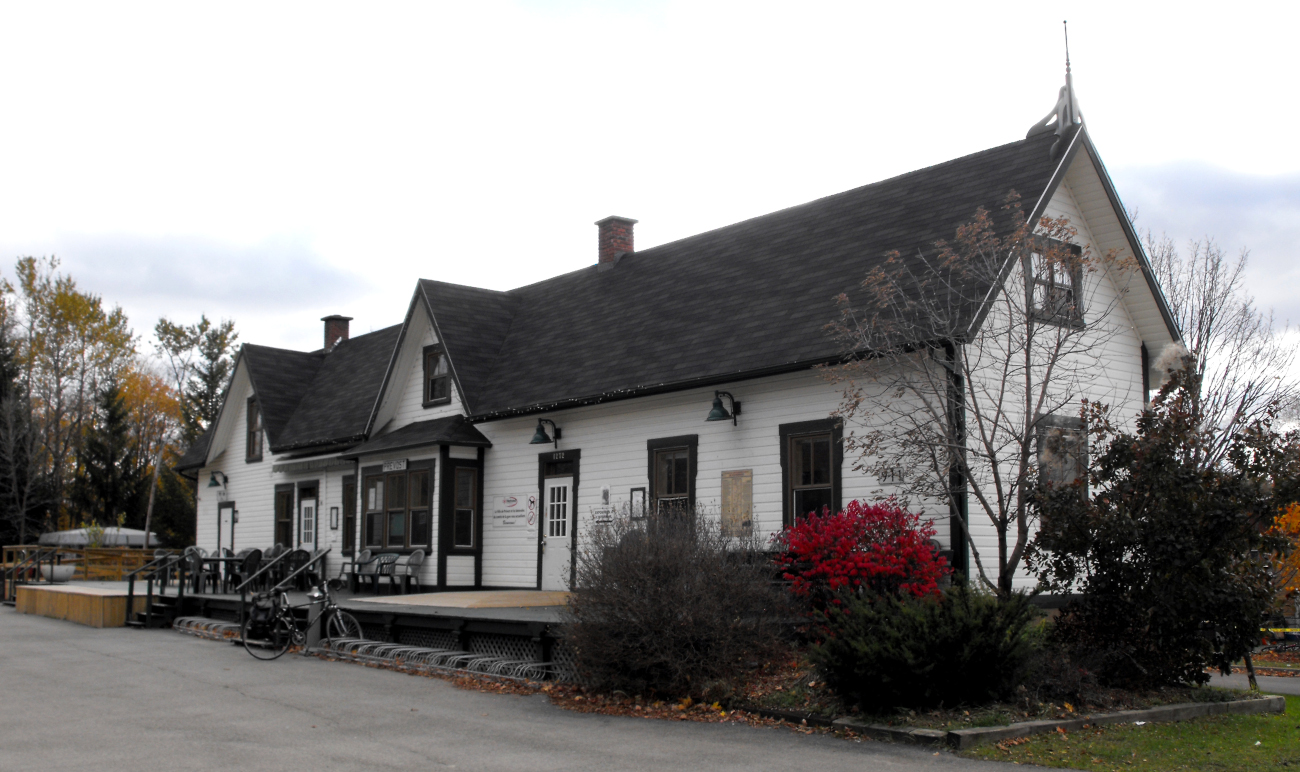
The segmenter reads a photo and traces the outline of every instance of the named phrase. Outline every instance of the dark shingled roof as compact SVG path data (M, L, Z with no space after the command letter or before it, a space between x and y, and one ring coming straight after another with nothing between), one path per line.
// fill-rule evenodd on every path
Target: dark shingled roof
M212 432L210 428L197 438L194 442L177 461L175 468L176 472L181 472L202 467L205 462L208 449L210 445Z
M678 388L795 369L835 359L843 352L823 328L835 315L834 297L858 289L868 271L896 249L908 260L920 250L934 255L936 241L949 238L982 207L997 215L1009 191L1018 192L1027 214L1046 191L1058 165L1050 155L1055 136L1047 133L623 257L611 268L590 267L505 293L421 279L417 291L429 308L465 400L465 411L475 420L561 405ZM241 350L260 401L272 451L363 441L400 333L400 325L348 340L331 352L308 353L248 345ZM443 443L486 447L491 444L462 416L413 423L350 450L347 456ZM203 461L206 436L184 455L181 468Z
M358 441L364 439L369 420L386 371L401 332L401 325L396 325L341 342L324 359L289 421L272 445L275 452L333 442Z
M833 297L857 289L869 270L894 249L911 256L919 249L933 254L936 240L953 238L958 225L971 220L979 206L998 213L1009 191L1016 190L1028 212L1045 190L1057 165L1051 158L1052 134L1017 142L623 257L610 271L594 266L501 294L422 281L467 397L469 414L480 417L605 396L621 395L770 372L835 359L842 349L823 329L835 314ZM457 357L470 360L467 378Z
M509 293L421 279L419 289L434 312L438 328L438 336L449 356L455 374L462 387L468 413L474 413L481 394L485 392L501 346L510 330L517 299Z
M240 355L247 366L260 409L269 444L273 450L279 445L281 436L302 399L309 389L327 354L322 351L308 353L249 344L244 344Z
M479 447L491 447L491 442L461 414L442 418L408 424L388 434L383 435L358 446L343 454L342 458L349 459L380 452L444 444Z

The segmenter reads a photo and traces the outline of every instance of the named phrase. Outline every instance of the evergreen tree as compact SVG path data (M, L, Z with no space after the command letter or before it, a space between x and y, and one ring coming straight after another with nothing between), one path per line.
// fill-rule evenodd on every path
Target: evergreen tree
M182 420L180 444L183 448L190 445L211 426L220 408L224 391L233 369L233 350L238 337L232 320L224 320L216 325L202 315L198 323L186 326L177 325L165 318L160 319L154 330L160 350L167 362L178 390L182 396Z
M127 527L141 528L144 524L144 498L147 494L149 458L141 458L131 436L132 428L129 411L116 378L109 378L98 393L94 426L86 437L81 459L82 473L77 483L76 501L83 512L93 521L105 525L116 525L119 514L125 514Z
M31 468L33 439L29 405L21 381L21 371L14 349L10 325L0 326L0 544L26 544L28 526L34 523L33 516L39 517L41 480L39 474Z

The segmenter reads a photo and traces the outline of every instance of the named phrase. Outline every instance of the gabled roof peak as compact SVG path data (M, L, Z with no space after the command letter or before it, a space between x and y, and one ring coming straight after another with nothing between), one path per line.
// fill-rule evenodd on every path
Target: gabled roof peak
M1026 134L1026 139L1042 134L1053 133L1058 137L1051 149L1051 160L1058 160L1067 146L1076 128L1083 124L1083 118L1079 110L1077 99L1073 88L1071 68L1068 49L1068 25L1065 29L1065 84L1060 89L1057 102L1052 111L1033 125Z

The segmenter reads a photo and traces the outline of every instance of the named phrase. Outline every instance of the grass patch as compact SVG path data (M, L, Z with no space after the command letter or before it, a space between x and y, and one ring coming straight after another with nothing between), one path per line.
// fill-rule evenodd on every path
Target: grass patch
M1180 722L1095 727L1075 732L1035 736L972 749L961 754L971 758L1085 770L1139 769L1160 772L1167 770L1202 770L1220 772L1281 768L1300 768L1300 697L1287 696L1287 713L1249 716L1212 716Z

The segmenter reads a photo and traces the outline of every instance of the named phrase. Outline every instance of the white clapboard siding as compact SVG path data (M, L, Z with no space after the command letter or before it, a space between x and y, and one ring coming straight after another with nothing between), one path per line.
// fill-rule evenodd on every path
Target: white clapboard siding
M713 518L719 517L723 471L752 469L755 532L765 539L781 528L782 516L779 426L785 424L826 418L839 406L840 390L813 371L805 371L715 387L730 392L743 404L738 423L705 421L715 395L713 387L596 405L546 414L564 431L559 450L581 449L576 507L580 538L605 485L611 488L611 504L620 511L629 501L632 488L649 488L647 440L693 434L698 436L696 501ZM538 419L530 417L479 424L479 428L494 444L485 456L488 496L538 496L539 454L552 452L553 447L529 445ZM486 532L483 583L494 586L536 586L537 535L518 528ZM873 479L852 470L853 459L846 457L842 472L843 501L880 495L883 488ZM947 510L931 504L925 514L937 519L941 542L948 544Z
M417 303L411 321L396 358L387 391L383 397L374 425L377 437L413 422L429 420L463 413L461 396L457 388L452 388L450 403L427 408L423 407L423 348L438 342L427 312L422 304Z
M1077 367L1084 373L1083 378L1072 383L1078 390L1056 392L1057 412L1077 416L1082 398L1110 406L1117 425L1131 429L1144 404L1140 349L1143 342L1125 299L1141 292L1123 292L1129 283L1140 280L1135 274L1112 271L1098 271L1085 274L1084 317L1109 309L1103 318L1091 317L1089 321L1100 325L1090 339L1089 352L1071 357L1066 367ZM1090 224L1079 207L1068 181L1059 187L1046 209L1047 217L1067 217L1077 232L1075 241L1098 258L1113 247L1102 248L1094 241ZM980 553L990 580L996 580L998 556L997 531L972 494L969 505L972 548ZM984 373L975 377L987 391L996 390L998 381L996 362L990 361ZM1016 569L1014 586L1023 589L1033 588L1037 579L1022 565ZM976 474L973 483L992 493L989 470ZM1017 268L1008 279L1008 286L1018 287L1023 280ZM1008 550L1014 548L1016 536L1014 526L1009 534ZM1011 465L1001 471L1005 479L1015 473ZM1003 311L998 306L990 316L995 317ZM997 324L1005 320L993 318L992 323ZM976 441L972 429L970 442Z
M274 531L273 521L274 483L271 471L275 458L263 437L263 456L260 462L246 462L245 438L248 398L253 394L245 365L241 363L232 380L218 431L214 437L208 464L199 470L197 494L196 544L210 551L217 549L217 521L220 489L208 487L213 471L226 475L225 500L234 502L240 521L235 527L235 551L246 547L267 548L272 544Z

